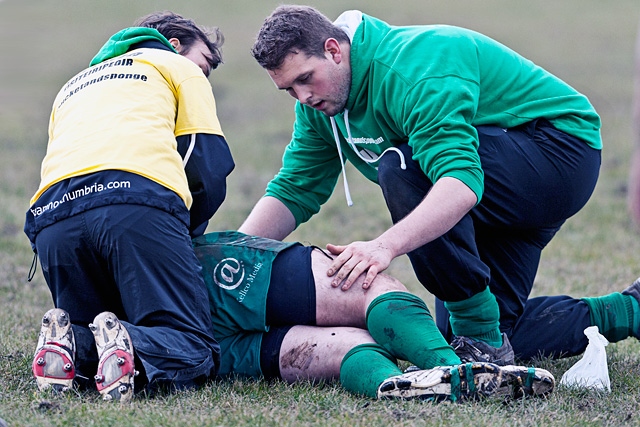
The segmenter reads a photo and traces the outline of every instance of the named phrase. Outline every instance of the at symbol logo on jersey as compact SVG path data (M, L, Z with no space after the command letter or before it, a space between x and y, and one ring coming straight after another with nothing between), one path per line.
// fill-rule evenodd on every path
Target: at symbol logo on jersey
M244 268L236 258L225 258L217 264L214 269L213 276L214 282L220 287L224 289L231 290L236 289L242 282L244 278L245 272Z

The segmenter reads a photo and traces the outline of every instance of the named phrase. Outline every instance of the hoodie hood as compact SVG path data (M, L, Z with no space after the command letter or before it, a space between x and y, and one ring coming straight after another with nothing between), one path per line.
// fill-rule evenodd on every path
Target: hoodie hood
M342 29L348 36L352 42L356 31L361 23L363 18L363 12L356 10L350 10L344 12L335 20L333 24L338 27Z
M354 110L358 108L356 101L366 99L362 92L367 90L367 84L369 76L369 65L373 59L384 38L391 29L389 25L382 21L374 19L356 10L352 10L342 13L333 23L343 30L348 35L351 42L351 73L352 71L350 93L345 108L350 110ZM357 62L352 59L357 57ZM366 21L366 25L362 24Z
M164 36L155 29L143 27L130 27L122 30L113 35L102 47L90 62L90 66L95 65L107 60L121 55L127 52L133 45L147 41L158 41L169 48L174 52L177 53L175 49Z

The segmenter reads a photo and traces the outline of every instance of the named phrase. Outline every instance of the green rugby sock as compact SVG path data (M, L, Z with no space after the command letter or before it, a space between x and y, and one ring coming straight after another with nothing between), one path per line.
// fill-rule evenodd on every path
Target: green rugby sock
M624 295L618 292L607 295L598 297L587 297L581 298L589 307L591 324L597 326L601 334L610 342L614 343L632 336L634 331L637 331L640 326L640 306L635 298L630 295Z
M374 299L369 306L366 315L367 328L374 340L396 357L410 362L422 369L428 369L438 366L445 366L459 364L460 360L438 329L424 301L411 293L395 291L383 294Z
M457 302L445 302L444 304L450 313L450 321L453 334L457 336L463 336L484 342L497 348L501 347L503 342L501 333L499 329L499 308L495 297L487 287L485 290L465 300Z
M357 395L361 395L373 398L377 398L377 392L380 385L390 377L402 374L395 358L381 346L372 342L371 344L362 344L355 347L346 354L342 361L340 369L340 381L343 387L348 391Z

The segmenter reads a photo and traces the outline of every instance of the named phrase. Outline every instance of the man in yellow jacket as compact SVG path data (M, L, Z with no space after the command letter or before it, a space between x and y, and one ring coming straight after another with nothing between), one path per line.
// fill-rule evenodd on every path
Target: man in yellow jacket
M220 348L213 335L205 285L190 239L203 233L209 220L225 198L227 176L235 166L217 117L215 100L207 76L222 61L220 49L223 39L218 30L201 28L190 19L168 12L149 15L111 37L91 62L91 66L79 72L64 85L54 101L49 128L49 141L41 172L41 182L27 213L25 230L40 261L55 307L44 316L32 370L40 388L68 389L76 379L96 377L96 387L105 399L128 400L136 390L164 387L178 389L198 385L216 373Z

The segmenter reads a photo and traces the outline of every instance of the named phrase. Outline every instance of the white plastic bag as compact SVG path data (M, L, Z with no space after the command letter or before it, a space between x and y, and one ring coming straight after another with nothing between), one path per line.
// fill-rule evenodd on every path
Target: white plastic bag
M585 329L584 332L589 341L588 345L581 359L572 366L569 370L565 372L561 379L560 384L569 386L590 388L611 392L605 347L610 343L604 336L600 334L597 326L592 326Z

